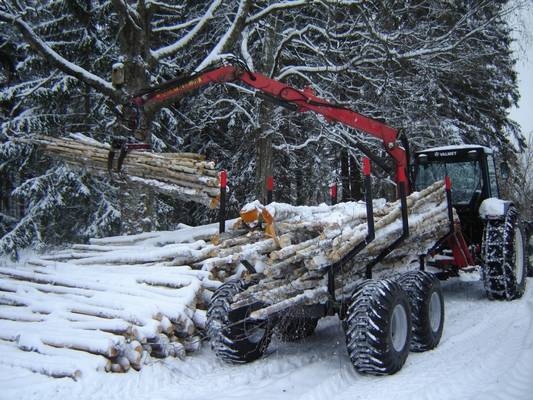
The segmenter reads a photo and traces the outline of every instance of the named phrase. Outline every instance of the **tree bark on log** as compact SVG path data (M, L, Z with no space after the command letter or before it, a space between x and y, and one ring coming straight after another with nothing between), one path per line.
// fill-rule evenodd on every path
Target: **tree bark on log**
M150 186L157 190L174 195L188 201L194 201L202 204L214 206L219 195L219 188L218 175L213 162L205 161L205 157L196 154L186 153L153 153L133 150L124 158L122 182L127 185L131 182L135 182ZM71 139L62 139L45 136L41 136L33 139L22 139L20 141L37 144L44 153L60 159L73 166L87 168L89 172L104 175L108 173L108 158L109 146L97 142L93 140L78 141Z

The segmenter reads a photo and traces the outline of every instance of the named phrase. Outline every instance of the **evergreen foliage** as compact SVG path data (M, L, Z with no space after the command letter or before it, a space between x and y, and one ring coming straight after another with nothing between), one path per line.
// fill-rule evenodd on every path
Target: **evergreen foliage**
M128 135L121 113L128 96L142 88L210 65L233 54L244 60L250 68L298 87L311 86L319 96L344 104L362 114L385 120L389 125L403 129L415 148L454 143L477 143L489 145L511 160L516 152L508 137L515 137L521 147L525 144L516 124L507 118L507 110L518 98L509 26L505 22L510 2L422 0L317 1L225 0L184 1L60 0L6 0L0 4L0 172L5 176L20 175L20 185L11 193L25 204L26 214L16 221L6 215L0 218L0 249L11 254L30 244L58 243L94 236L170 228L177 222L195 224L214 220L215 212L148 192L141 196L118 187L107 179L91 177L85 171L74 171L18 142L16 137L43 134L61 136L78 133L106 142L115 134ZM261 179L272 172L276 182L276 200L300 204L316 203L327 200L327 187L340 173L339 159L342 148L359 157L353 143L361 139L378 154L385 155L380 141L341 126L325 124L319 117L290 112L243 93L235 86L214 85L165 107L146 111L142 117L149 123L152 143L157 150L200 152L229 172L231 190L229 202L233 214L245 202L261 196ZM124 64L126 81L122 88L113 87L110 82L111 66L118 61Z

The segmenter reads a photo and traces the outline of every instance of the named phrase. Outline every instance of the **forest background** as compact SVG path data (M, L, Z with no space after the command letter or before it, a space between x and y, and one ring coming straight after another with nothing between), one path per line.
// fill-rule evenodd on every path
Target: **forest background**
M35 146L21 143L19 138L45 134L63 138L78 133L107 143L115 136L129 136L122 113L129 97L138 90L236 57L244 61L249 68L299 88L310 85L320 97L341 103L358 112L384 121L404 133L414 149L452 144L481 144L491 147L499 160L505 160L513 171L511 179L503 181L506 195L519 203L526 219L531 218L530 149L519 125L509 118L509 111L519 99L513 38L525 26L508 22L530 3L526 1L372 0L201 1L111 0L4 0L0 5L0 174L1 182L0 251L16 257L17 251L30 245L39 248L98 236L174 228L178 222L196 225L214 220L216 212L148 190L128 189L90 171L73 169L40 153ZM276 181L275 200L294 204L316 204L328 200L328 186L338 180L343 200L361 198L357 142L361 141L384 157L382 144L365 134L323 121L318 116L294 113L247 94L236 85L214 85L143 117L149 122L150 140L156 151L200 152L228 171L230 181L229 206L233 215L246 201L265 198L264 181L271 174ZM394 193L394 183L379 170L374 178L380 196ZM111 84L111 69L117 62L124 65L125 83L120 89Z

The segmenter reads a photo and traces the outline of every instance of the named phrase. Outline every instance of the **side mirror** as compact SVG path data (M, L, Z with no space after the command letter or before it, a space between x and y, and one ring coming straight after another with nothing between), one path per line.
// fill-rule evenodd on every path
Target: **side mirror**
M427 154L419 154L417 158L419 164L422 165L427 165L428 163L428 158Z

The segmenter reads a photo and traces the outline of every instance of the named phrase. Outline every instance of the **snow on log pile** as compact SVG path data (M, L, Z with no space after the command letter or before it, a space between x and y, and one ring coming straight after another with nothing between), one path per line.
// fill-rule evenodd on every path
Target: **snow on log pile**
M142 184L186 201L193 201L213 208L218 204L219 190L218 176L214 162L206 161L204 156L192 153L155 153L148 151L133 150L126 155L123 164L121 178L125 183ZM26 140L21 140L38 145L41 151L53 157L58 158L75 167L82 167L95 174L108 174L107 165L110 146L79 134L70 139L41 136ZM115 164L118 157L118 151L115 157Z
M246 260L256 267L260 282L239 295L237 306L261 301L265 306L252 315L263 318L292 306L324 301L327 295L327 267L341 258L367 235L365 203L350 202L332 206L298 207L277 203L266 206L254 202L244 208L239 219L226 222L227 232L218 236L218 224L184 228L176 231L143 233L138 235L92 239L89 244L79 244L62 251L17 265L0 267L0 363L24 367L47 375L77 378L85 368L121 372L139 368L152 357L183 356L199 348L202 340L207 306L214 291L224 281L240 278L248 273L240 261ZM377 271L401 267L429 247L446 232L448 226L445 196L442 183L438 183L425 190L407 197L411 237L377 266ZM346 295L364 272L366 262L401 235L400 203L374 200L376 237L337 277L338 296Z
M269 253L262 272L265 277L256 284L238 295L234 308L261 302L264 307L253 312L252 317L262 319L291 307L322 302L327 299L327 272L329 267L340 260L367 236L366 211L363 203L342 203L334 206L296 207L274 203L265 207L256 205L265 220L274 219L270 230L275 232L280 248ZM446 198L443 184L438 182L420 192L416 192L407 197L407 205L409 212L409 238L372 269L377 275L393 274L406 267L413 261L418 261L418 256L427 252L449 229ZM401 208L399 202L385 203L382 199L374 202L374 211L376 238L352 259L335 275L336 299L349 298L357 282L364 277L367 263L375 258L402 234Z
M56 377L69 377L76 379L86 370L125 372L131 368L139 370L149 356L162 357L173 356L183 358L186 353L199 348L209 294L219 286L220 282L212 280L209 272L187 266L167 266L176 256L209 250L212 246L205 242L218 230L218 223L194 228L187 227L178 231L151 233L91 240L91 244L75 245L70 249L29 261L22 265L0 267L0 363L27 368L33 371Z

